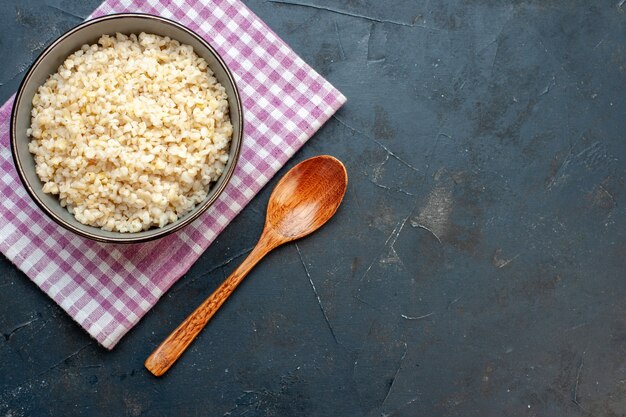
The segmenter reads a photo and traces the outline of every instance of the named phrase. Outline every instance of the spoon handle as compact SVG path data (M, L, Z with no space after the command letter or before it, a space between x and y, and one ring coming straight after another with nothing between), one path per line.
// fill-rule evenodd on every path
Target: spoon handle
M264 233L258 243L238 268L191 314L164 340L146 360L144 364L149 371L156 376L161 376L170 368L192 342L212 317L254 266L270 251L278 245Z

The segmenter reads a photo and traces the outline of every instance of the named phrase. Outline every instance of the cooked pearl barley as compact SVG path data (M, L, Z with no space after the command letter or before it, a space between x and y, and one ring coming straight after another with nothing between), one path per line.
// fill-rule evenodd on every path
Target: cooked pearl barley
M206 198L210 183L218 179L226 165L232 133L226 91L216 80L204 59L197 56L191 47L165 37L143 33L128 36L119 33L114 36L103 35L95 45L86 45L68 57L55 73L39 88L33 99L29 150L34 155L37 173L43 184L43 192L58 195L60 202L79 222L111 231L136 232L154 227L162 227L176 220Z

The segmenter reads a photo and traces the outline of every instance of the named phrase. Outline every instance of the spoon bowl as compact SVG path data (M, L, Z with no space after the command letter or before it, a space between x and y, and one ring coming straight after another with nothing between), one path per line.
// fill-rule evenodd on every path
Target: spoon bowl
M309 159L295 166L279 181L270 197L268 205L265 229L270 229L283 239L282 243L301 238L315 231L329 220L337 210L344 196L347 186L347 173L343 164L334 157L325 155Z
M270 196L264 229L257 244L240 266L191 314L165 339L145 361L146 368L156 376L160 376L166 372L182 354L248 273L265 255L278 246L303 237L315 231L328 221L336 212L345 194L347 186L347 173L342 163L332 156L324 155L307 159L293 167L278 183Z

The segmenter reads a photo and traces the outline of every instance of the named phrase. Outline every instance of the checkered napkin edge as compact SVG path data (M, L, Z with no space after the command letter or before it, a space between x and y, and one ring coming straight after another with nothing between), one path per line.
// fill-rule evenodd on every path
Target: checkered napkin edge
M110 350L189 268L227 225L286 162L345 102L346 98L291 50L275 33L239 0L106 0L89 17L125 12L139 12L157 15L174 20L190 28L203 37L220 53L233 73L240 91L244 110L245 128L240 160L228 186L212 207L196 221L179 232L154 242L131 245L104 244L79 237L65 230L46 217L33 203L18 179L9 150L9 124L13 97L0 108L0 251L58 304L100 344Z

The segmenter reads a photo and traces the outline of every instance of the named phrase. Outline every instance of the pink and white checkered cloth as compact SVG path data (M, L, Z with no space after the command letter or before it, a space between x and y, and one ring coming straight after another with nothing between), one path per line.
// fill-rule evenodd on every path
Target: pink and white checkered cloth
M300 58L239 0L106 0L90 17L122 12L142 12L170 18L187 26L203 37L218 50L234 74L241 94L244 109L245 129L240 161L228 187L217 201L204 215L181 231L157 241L129 246L97 243L67 232L43 215L30 199L17 177L9 149L9 123L12 99L0 108L0 250L103 346L110 350L188 269L226 226L285 163L347 99Z

